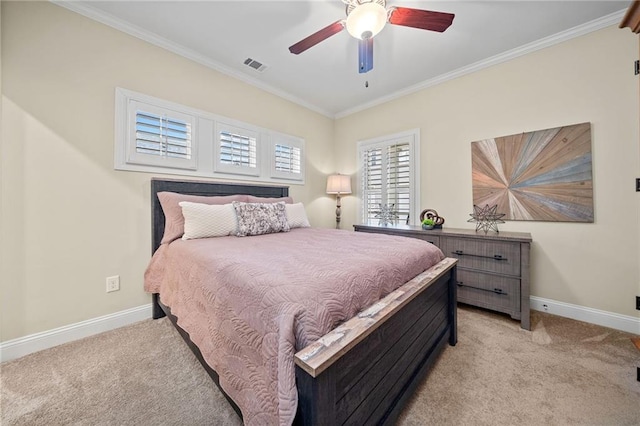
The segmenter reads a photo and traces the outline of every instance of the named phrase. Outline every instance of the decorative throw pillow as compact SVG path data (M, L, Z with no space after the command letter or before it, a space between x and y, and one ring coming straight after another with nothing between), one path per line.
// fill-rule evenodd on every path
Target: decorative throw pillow
M290 197L270 198L253 196L248 194L246 202L253 203L269 203L284 202L288 204L292 204L294 200Z
M235 210L232 204L216 205L210 205L183 201L179 203L184 217L184 233L182 237L183 240L202 238L226 236L235 234L237 229L237 222Z
M285 207L287 218L288 223L291 229L295 228L304 227L310 227L310 224L308 220L304 206L302 203L296 203L294 204L286 204Z
M280 232L288 232L290 229L287 219L285 206L285 202L269 203L251 203L233 202L238 221L237 236L259 235Z
M169 243L181 237L184 233L184 217L179 202L184 201L213 205L218 205L229 204L235 201L243 202L247 201L247 195L213 196L200 196L183 194L164 191L157 194L165 216L165 226L164 233L161 244Z

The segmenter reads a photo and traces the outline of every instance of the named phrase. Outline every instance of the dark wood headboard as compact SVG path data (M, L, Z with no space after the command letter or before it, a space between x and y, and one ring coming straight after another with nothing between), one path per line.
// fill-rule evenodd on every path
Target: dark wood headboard
M260 185L196 181L172 180L152 178L151 183L151 202L152 224L152 254L156 251L160 244L164 233L165 219L164 213L156 193L165 191L185 194L205 196L219 196L239 194L244 194L262 197L285 197L289 195L289 187L285 186L264 186Z

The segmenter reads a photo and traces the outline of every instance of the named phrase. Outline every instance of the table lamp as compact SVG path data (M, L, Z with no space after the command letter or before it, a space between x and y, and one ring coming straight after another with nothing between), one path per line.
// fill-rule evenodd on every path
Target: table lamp
M335 194L337 199L336 210L336 229L340 229L341 203L341 195L351 194L351 183L350 176L339 174L334 174L329 176L328 177L326 191L327 194Z

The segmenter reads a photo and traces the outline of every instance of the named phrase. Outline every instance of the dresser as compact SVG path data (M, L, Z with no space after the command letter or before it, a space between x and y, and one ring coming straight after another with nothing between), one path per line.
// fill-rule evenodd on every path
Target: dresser
M458 259L457 279L458 283L458 302L464 303L508 314L513 318L519 320L523 329L530 330L530 293L529 266L531 235L527 233L505 232L491 232L487 234L473 230L448 228L429 230L423 230L420 226L402 225L389 226L365 225L353 225L356 232L380 233L421 239L429 242L440 248L446 256Z

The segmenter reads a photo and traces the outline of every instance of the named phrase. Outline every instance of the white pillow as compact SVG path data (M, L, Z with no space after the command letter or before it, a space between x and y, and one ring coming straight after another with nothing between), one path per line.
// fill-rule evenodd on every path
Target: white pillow
M237 229L237 220L235 211L232 204L216 205L211 205L184 201L179 203L184 217L184 233L182 237L183 240L202 238L225 236L235 234Z
M290 228L306 227L310 227L310 224L306 215L305 209L303 203L296 203L294 204L285 204L287 220L289 224Z

